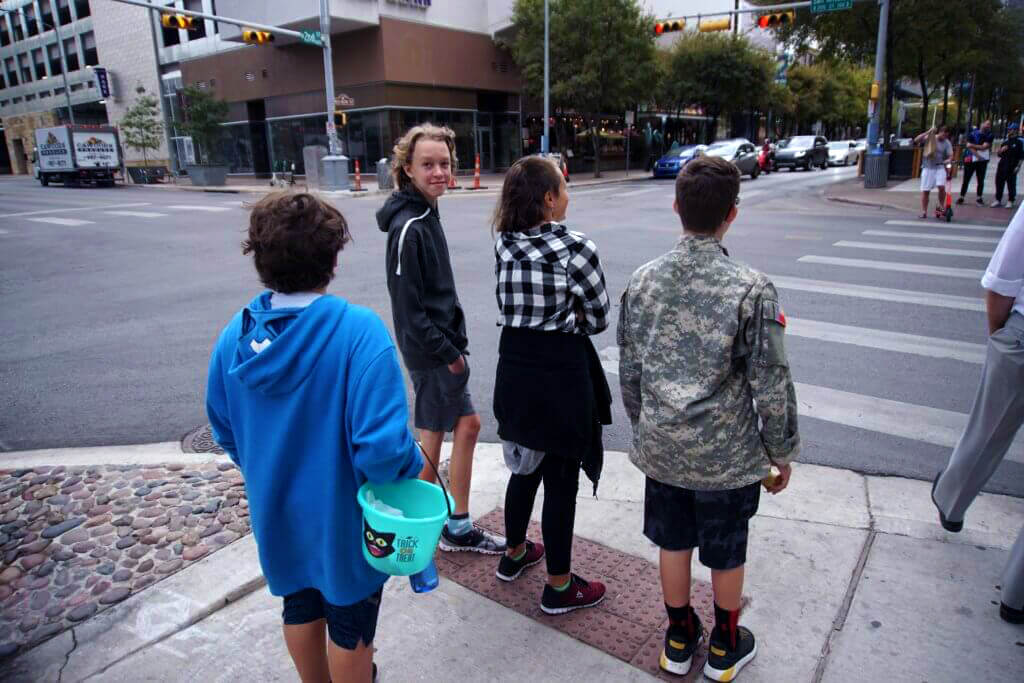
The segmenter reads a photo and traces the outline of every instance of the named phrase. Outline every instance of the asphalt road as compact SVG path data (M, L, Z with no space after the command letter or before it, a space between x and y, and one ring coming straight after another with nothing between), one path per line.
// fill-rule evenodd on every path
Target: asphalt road
M6 177L0 187L0 450L121 444L175 440L204 421L203 396L209 349L224 323L261 288L240 246L247 220L243 204L251 196L186 192L161 188L43 188L29 179ZM914 225L886 224L886 220L908 220L908 214L828 203L820 195L827 184L852 175L852 168L770 175L742 183L740 215L725 241L732 255L774 276L789 320L787 346L801 402L802 461L847 467L861 471L930 479L946 461L977 387L985 338L978 280L1000 231L929 223ZM681 229L672 210L672 182L648 180L572 189L568 223L597 241L615 306L632 270L674 246ZM496 196L493 192L444 197L440 208L468 321L472 368L471 390L484 423L482 440L496 439L490 404L498 338L489 222ZM373 309L391 324L383 270L384 239L372 217L383 198L338 199L356 238L343 253L331 292ZM993 478L989 490L1024 496L1024 450L1018 444ZM615 424L606 432L606 448L628 451L628 423L616 398ZM617 351L612 328L593 339L614 372Z

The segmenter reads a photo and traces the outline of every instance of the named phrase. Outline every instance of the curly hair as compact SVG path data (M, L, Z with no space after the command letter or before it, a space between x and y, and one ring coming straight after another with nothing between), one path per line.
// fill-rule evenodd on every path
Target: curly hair
M310 193L282 191L268 194L251 206L248 239L242 243L243 254L253 253L254 264L261 282L271 290L282 293L293 293L318 289L326 286L333 277L338 254L351 239L346 220L336 208L324 200Z
M448 127L426 123L411 128L397 141L392 150L391 172L396 187L400 190L404 190L412 186L413 181L404 170L404 166L412 162L416 143L421 139L436 141L445 143L448 148L451 159L451 172L454 177L458 164L457 155L455 149L455 132Z
M528 230L544 221L544 200L547 192L551 192L553 196L558 197L561 191L562 175L554 161L536 156L528 156L514 162L505 175L501 194L496 207L491 226L495 232L522 232Z

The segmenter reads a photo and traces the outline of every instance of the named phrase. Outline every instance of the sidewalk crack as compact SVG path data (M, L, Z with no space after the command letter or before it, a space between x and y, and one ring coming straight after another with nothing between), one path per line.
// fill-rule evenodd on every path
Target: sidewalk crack
M64 663L62 664L57 677L57 683L61 683L63 674L65 669L69 663L71 656L78 646L77 639L74 627L70 631L72 639L72 646L68 652L66 653Z

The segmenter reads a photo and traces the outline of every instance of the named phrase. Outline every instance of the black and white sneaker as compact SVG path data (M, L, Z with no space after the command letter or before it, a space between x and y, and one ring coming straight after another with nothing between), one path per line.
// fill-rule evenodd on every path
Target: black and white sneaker
M703 628L698 619L697 624L697 635L694 639L687 638L685 629L677 626L671 626L666 630L664 647L659 660L659 665L662 670L677 675L685 675L690 671L693 656L702 642L704 634Z
M496 577L503 581L510 582L516 579L525 569L538 563L545 557L545 549L542 543L535 543L525 540L525 555L517 561L507 554L503 554L496 571Z
M446 526L443 528L439 546L442 551L449 552L476 552L494 555L504 553L506 549L506 543L504 538L485 531L474 524L471 530L461 535L452 534Z
M740 672L742 668L756 656L757 648L754 636L750 630L742 626L737 626L736 640L738 645L734 648L729 648L729 644L717 637L717 630L713 631L709 643L708 657L704 669L704 675L711 680L724 682L733 681Z

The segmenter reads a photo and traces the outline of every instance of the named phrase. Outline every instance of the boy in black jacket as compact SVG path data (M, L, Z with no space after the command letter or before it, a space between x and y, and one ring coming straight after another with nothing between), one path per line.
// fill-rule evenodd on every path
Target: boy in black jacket
M457 296L446 238L440 220L436 201L446 190L455 166L454 132L447 128L425 124L411 129L394 145L392 171L397 189L377 213L378 228L388 234L386 257L387 283L391 301L396 340L414 385L415 397L414 420L428 458L437 466L445 432L453 432L450 478L457 509L443 529L439 547L446 551L472 551L498 555L505 551L505 541L473 525L468 508L473 454L481 424L468 392L469 368L466 358L468 344L464 314ZM433 471L428 464L419 477L433 482Z

